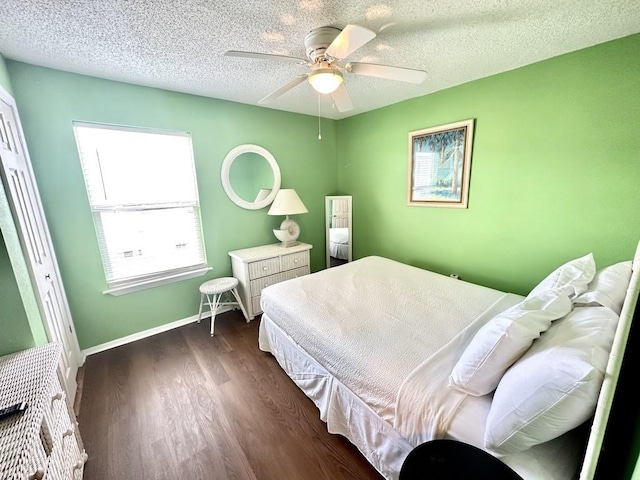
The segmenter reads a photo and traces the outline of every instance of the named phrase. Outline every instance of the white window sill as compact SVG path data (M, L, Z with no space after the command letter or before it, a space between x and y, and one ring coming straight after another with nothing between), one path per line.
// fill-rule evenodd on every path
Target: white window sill
M165 277L157 278L108 289L102 292L105 294L118 296L135 292L179 281L202 276L212 269L212 267L205 267L201 269L178 273L173 275L169 275Z

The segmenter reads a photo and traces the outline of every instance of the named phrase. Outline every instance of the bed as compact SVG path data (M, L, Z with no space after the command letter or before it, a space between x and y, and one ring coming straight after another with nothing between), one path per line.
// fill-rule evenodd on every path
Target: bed
M337 259L344 260L349 260L349 229L346 227L333 227L329 229L329 242L330 256Z
M558 267L525 297L465 282L380 257L368 257L337 267L270 286L263 290L259 348L274 355L281 367L314 403L329 432L346 436L387 480L397 479L403 462L413 448L432 439L454 439L479 447L500 458L526 480L592 479L594 473L633 312L637 301L640 255L637 251L634 260L597 270L591 254ZM550 421L536 409L547 408L536 400L532 418L514 418L509 403L528 389L567 381L565 375L580 386L568 394L563 385L562 401L554 401ZM555 379L535 378L527 385L517 385L521 378L547 371L545 361L569 366ZM500 328L514 328L521 330L508 336L515 345L501 344L500 348L488 347ZM616 285L611 287L611 271L615 269Z

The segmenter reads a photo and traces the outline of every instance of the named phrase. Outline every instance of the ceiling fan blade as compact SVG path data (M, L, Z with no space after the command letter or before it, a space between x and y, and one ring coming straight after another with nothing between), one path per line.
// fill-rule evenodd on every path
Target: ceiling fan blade
M353 104L344 83L342 83L337 90L333 92L332 97L338 111L343 112L349 111L353 109Z
M223 55L228 56L261 59L280 61L288 62L292 63L305 64L309 61L300 58L282 55L269 54L252 52L238 51L230 50L232 51L228 51Z
M352 62L346 65L345 69L350 72L355 74L383 78L417 84L423 83L427 76L426 71L398 67L365 63Z
M261 104L267 104L272 102L285 93L293 88L307 79L308 74L301 74L296 77L292 80L283 86L261 99L258 103Z
M347 25L328 47L325 53L329 56L338 59L343 59L376 37L376 33L364 27L356 25Z

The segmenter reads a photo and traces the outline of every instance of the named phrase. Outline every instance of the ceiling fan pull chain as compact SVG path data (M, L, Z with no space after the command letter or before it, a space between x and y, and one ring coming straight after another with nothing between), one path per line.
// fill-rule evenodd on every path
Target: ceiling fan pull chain
M318 140L320 140L322 139L321 134L321 126L320 107L320 95L321 94L317 93L318 105Z

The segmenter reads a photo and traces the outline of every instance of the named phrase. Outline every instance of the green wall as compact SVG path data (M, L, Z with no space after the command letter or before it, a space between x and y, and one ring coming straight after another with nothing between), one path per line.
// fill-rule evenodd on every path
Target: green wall
M220 180L220 168L226 153L240 144L253 143L264 147L274 155L281 169L283 188L295 188L310 212L296 217L301 227L300 240L315 245L311 252L312 271L324 266L324 196L334 194L337 182L335 121L325 120L322 142L317 140L317 118L201 97L109 81L8 61L8 67L46 214L81 348L87 348L197 314L199 303L198 287L204 279L231 275L230 250L278 242L272 232L284 218L266 216L267 209L252 211L235 206L224 193ZM179 282L117 297L103 294L106 285L72 129L72 120L87 121L184 131L192 134L203 226L208 262L214 269L208 276Z
M2 54L0 54L0 86L4 88L8 93L13 94L12 90L11 85L9 74L6 66L6 62Z
M4 236L0 230L0 328L2 332L0 336L0 355L4 355L28 348L35 345L28 321L21 299L20 294L5 244Z
M640 34L618 40L339 121L338 134L339 192L353 194L354 256L381 255L447 274L454 272L466 280L524 295L557 264L592 251L600 267L632 257L640 235L640 223L637 209L640 202L640 62L630 60L640 58ZM407 207L408 132L470 118L476 119L468 209Z

